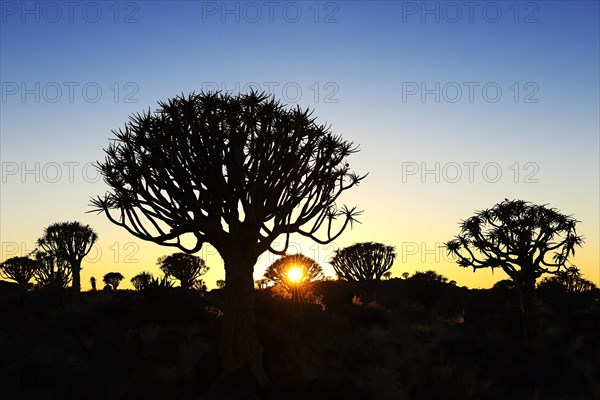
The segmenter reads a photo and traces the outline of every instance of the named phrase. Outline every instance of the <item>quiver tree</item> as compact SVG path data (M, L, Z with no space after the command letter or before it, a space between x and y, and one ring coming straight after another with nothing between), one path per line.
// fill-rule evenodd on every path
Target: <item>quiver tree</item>
M312 258L299 254L292 254L282 256L270 265L266 270L264 277L280 286L294 297L302 294L303 289L308 285L313 282L324 278L322 267Z
M71 268L67 262L58 258L52 254L40 251L36 252L36 261L38 264L34 274L34 278L38 286L43 288L64 289L71 283L72 277Z
M253 293L253 269L258 256L268 250L281 255L287 250L291 233L298 233L324 244L336 239L358 214L354 208L336 207L336 201L343 192L358 184L363 179L351 171L345 159L357 150L352 143L332 134L327 126L317 124L310 110L297 107L289 109L268 95L253 93L233 96L219 93L204 93L178 97L159 103L159 111L133 115L123 129L114 132L116 139L106 150L106 160L99 164L99 170L112 191L91 201L94 207L111 221L141 239L176 248L190 254L198 252L206 242L215 247L224 261L226 277L223 332L220 350L225 372L243 366L249 367L262 385L266 382L261 360L261 347L256 336ZM282 248L276 249L272 245L277 238L284 238ZM336 230L335 222L342 219ZM321 227L326 234L319 235Z
M62 261L68 262L72 275L72 288L75 293L79 293L81 287L80 278L81 264L82 260L90 251L98 236L89 225L83 225L78 222L66 222L62 223L55 223L45 228L43 236L37 240L37 244L47 253Z
M576 220L544 205L535 205L525 201L507 199L491 208L477 212L471 217L462 222L460 233L445 245L450 254L456 256L458 265L465 267L471 267L475 270L483 268L501 268L514 281L520 292L525 336L527 343L533 346L542 345L542 332L535 292L536 280L544 273L556 273L564 267L569 257L575 255L575 247L581 245L583 241L576 233Z
M108 285L110 285L112 289L116 290L118 287L120 283L124 278L124 277L121 273L117 272L110 272L106 274L105 274L103 278L103 282Z
M396 255L394 247L385 245L381 243L367 242L355 244L335 251L334 255L330 262L336 273L339 278L360 283L370 294L374 298L377 283L392 266Z
M139 291L143 290L148 287L148 286L152 281L154 278L153 276L150 272L144 271L136 275L130 280L134 288Z
M201 280L200 277L207 273L209 269L205 262L202 258L189 254L180 252L158 258L157 264L166 277L178 280L182 288L187 289L193 288L196 281Z
M38 265L36 261L28 257L13 257L6 260L0 264L0 276L5 279L11 279L18 283L20 287L27 288L29 282L34 276L35 271Z

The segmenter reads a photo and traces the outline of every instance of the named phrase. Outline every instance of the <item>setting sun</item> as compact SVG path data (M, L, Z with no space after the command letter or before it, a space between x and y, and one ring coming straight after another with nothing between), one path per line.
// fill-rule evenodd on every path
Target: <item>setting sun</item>
M293 266L293 267L289 269L288 274L287 274L290 281L295 283L300 281L302 278L303 273L301 269L295 266Z

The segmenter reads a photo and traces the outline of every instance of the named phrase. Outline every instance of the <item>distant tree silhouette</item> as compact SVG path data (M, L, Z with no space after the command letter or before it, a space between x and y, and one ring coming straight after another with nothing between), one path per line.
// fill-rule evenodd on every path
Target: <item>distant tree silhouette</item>
M391 279L392 275L393 274L389 271L388 271L383 274L383 278L387 280Z
M402 273L402 277L405 279L409 279L407 278L411 275L407 272L403 272L405 273Z
M189 254L180 252L166 256L160 257L157 262L159 267L166 277L179 280L181 287L185 289L191 289L196 281L200 279L200 277L207 273L209 269L202 258Z
M203 294L207 291L207 287L205 281L202 279L199 279L195 280L191 288Z
M575 266L571 266L564 270L558 272L553 276L542 279L538 286L539 289L544 289L552 287L558 288L568 293L582 293L594 290L596 286L594 283L583 278L580 270Z
M345 280L359 282L374 298L377 283L392 266L396 255L394 246L387 246L381 243L367 242L363 243L357 243L351 246L336 250L330 263L339 277Z
M97 289L97 283L96 278L92 276L90 279L90 283L93 291L96 291Z
M448 283L451 285L456 286L457 284L458 283L454 280L450 280Z
M105 274L103 278L103 282L108 285L110 285L113 289L117 289L120 283L124 278L124 277L121 273L117 272L110 272L106 274Z
M79 293L81 288L80 277L81 264L82 260L90 251L98 237L92 228L87 225L83 225L78 222L65 222L63 223L55 223L45 228L43 236L37 240L37 244L46 252L61 260L68 262L72 275L72 285L74 293Z
M158 278L153 278L149 281L147 285L143 287L142 291L146 294L150 296L159 296L169 292L173 287L174 283L165 276Z
M216 283L217 288L219 289L223 289L226 287L226 283L225 280L217 280Z
M481 211L461 223L461 232L452 240L445 244L449 253L456 256L458 264L463 267L471 267L475 270L482 268L500 268L506 272L519 288L523 313L525 337L530 345L537 346L542 343L541 322L535 292L536 280L545 272L556 272L563 268L569 257L575 254L575 246L580 246L584 240L576 234L576 220L544 205L535 205L525 201L507 199L489 209Z
M0 264L0 276L6 279L10 279L16 282L23 288L27 288L29 282L33 277L38 264L36 261L28 257L13 257L6 260Z
M312 282L322 279L324 276L322 268L314 259L301 254L289 254L281 257L271 264L266 270L264 274L265 278L280 286L291 294L293 289L301 289ZM291 268L296 268L300 270L301 274L298 281L292 282L288 274Z
M234 96L220 93L205 93L182 96L160 103L159 111L133 115L123 130L115 131L116 139L106 151L106 160L98 168L113 192L92 200L92 204L115 224L124 228L134 236L192 254L200 250L205 242L212 244L224 260L226 275L223 333L220 350L225 372L247 365L262 385L266 383L261 357L262 350L255 329L253 269L259 255L268 250L278 254L285 254L291 234L298 233L324 244L335 240L359 213L353 208L337 208L335 203L341 193L358 184L362 178L351 172L345 159L357 150L354 145L330 133L328 127L316 124L311 111L299 107L288 109L269 95L253 93ZM282 249L272 248L273 241L283 236L285 240ZM334 231L332 226L339 217L343 218L340 228ZM323 238L315 237L322 225L327 235Z
M152 274L150 272L144 271L136 275L130 280L132 284L136 290L140 291L147 287L154 278Z
M440 274L439 275L436 271L430 270L426 270L428 271L422 272L419 271L414 273L412 277L409 279L414 280L418 280L428 282L439 282L446 283L449 279L444 276Z
M493 289L506 290L512 290L516 288L516 286L515 282L511 279L505 279L497 282L493 285Z
M61 260L52 254L41 251L36 252L36 259L38 265L34 273L34 278L38 287L47 288L62 289L66 288L72 282L72 276L71 269L67 261Z

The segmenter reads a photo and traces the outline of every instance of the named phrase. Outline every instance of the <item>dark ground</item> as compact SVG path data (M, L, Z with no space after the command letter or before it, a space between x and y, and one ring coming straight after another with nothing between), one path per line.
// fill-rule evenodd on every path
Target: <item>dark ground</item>
M394 279L382 282L376 292L377 303L356 300L368 297L350 282L318 282L305 303L293 305L289 299L273 296L272 289L256 290L258 332L264 347L264 364L272 383L265 391L253 390L253 379L242 371L219 384L211 395L208 391L219 375L220 365L217 351L222 293L216 289L202 297L198 292L169 289L144 292L124 291L83 293L79 303L72 302L67 294L48 291L21 292L13 285L0 281L0 399L115 399L119 400L156 399L392 399L488 399L575 400L600 399L600 306L598 290L587 294L539 293L545 332L545 348L533 352L522 345L522 330L517 293L510 289L471 290L444 283Z

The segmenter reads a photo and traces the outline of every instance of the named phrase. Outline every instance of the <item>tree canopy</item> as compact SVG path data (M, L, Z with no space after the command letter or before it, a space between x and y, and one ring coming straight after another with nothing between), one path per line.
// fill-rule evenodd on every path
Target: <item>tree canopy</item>
M200 280L200 277L207 273L209 269L205 262L202 258L192 255L180 252L158 258L157 264L166 277L175 279L179 281L182 288L187 289L193 288L195 283Z
M355 208L337 207L335 202L342 192L356 185L364 178L352 172L345 159L358 150L354 145L331 133L326 125L317 125L310 109L286 108L278 101L263 94L253 92L236 96L219 93L204 93L179 96L159 104L160 110L133 115L124 128L113 132L117 138L106 150L107 157L98 167L112 191L91 201L97 211L102 212L115 224L124 228L136 237L192 253L199 251L204 243L210 243L222 253L231 238L248 231L258 254L270 250L278 254L285 254L291 233L298 233L324 244L336 239L359 213ZM271 247L272 242L282 235L286 238L284 248L279 250ZM332 222L339 217L345 217L338 232L332 232ZM316 234L325 222L327 235L325 239L319 238ZM181 240L185 234L191 234L186 241Z
M21 286L27 286L30 280L33 278L38 265L36 261L28 257L13 257L6 260L0 264L0 275L4 278L13 280Z
M45 228L43 236L37 240L37 245L47 253L53 256L58 260L68 262L71 270L73 290L78 293L81 287L80 278L81 263L83 258L87 255L98 238L96 232L88 225L84 225L76 221L72 222L54 223Z
M136 275L130 280L135 289L139 291L144 290L151 283L154 278L154 277L151 273L147 271L142 271L144 272L141 272Z
M348 247L336 250L331 262L331 264L339 278L351 281L362 282L375 281L379 281L382 277L392 266L396 255L394 247L385 245L381 243L367 242L362 243L357 243Z
M117 272L109 272L103 276L103 282L108 285L110 285L113 289L117 289L120 283L124 278L124 277L121 273Z

